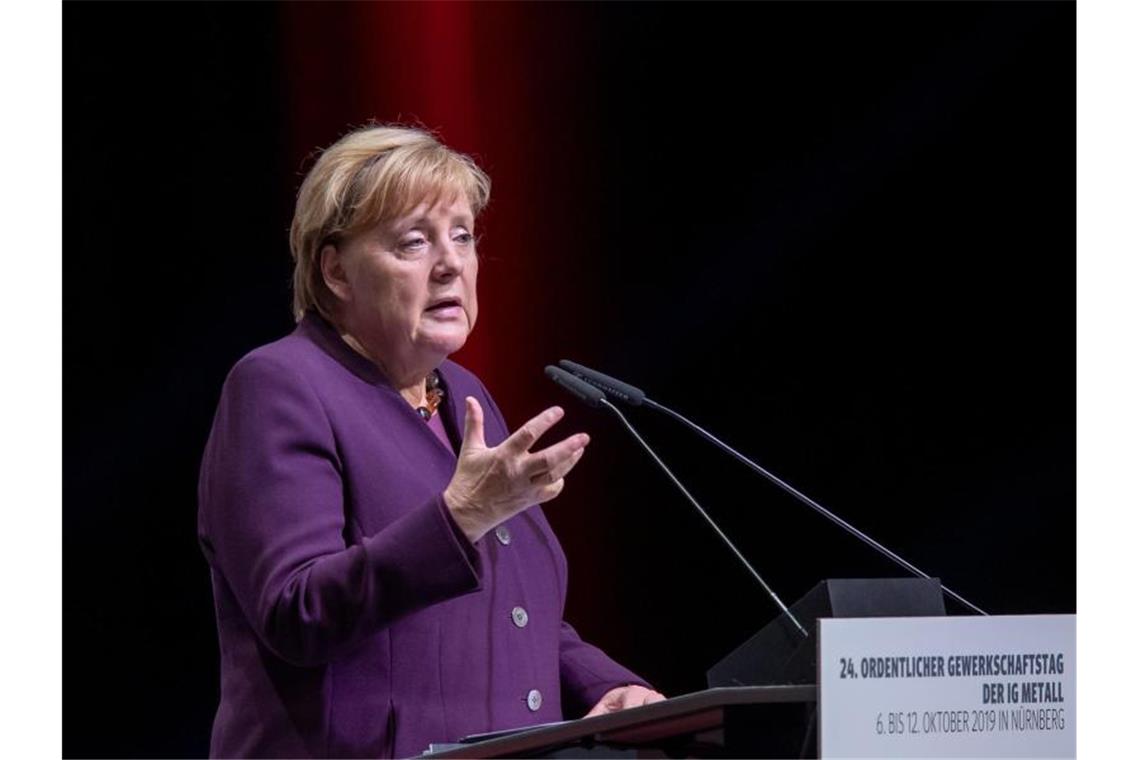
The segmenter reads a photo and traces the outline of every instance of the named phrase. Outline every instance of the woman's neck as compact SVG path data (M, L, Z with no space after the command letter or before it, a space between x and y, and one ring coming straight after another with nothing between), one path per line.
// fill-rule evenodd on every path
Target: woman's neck
M413 371L402 373L394 373L391 368L368 351L358 339L346 332L342 332L341 337L352 349L376 365L402 397L415 409L427 405L426 379L429 371Z

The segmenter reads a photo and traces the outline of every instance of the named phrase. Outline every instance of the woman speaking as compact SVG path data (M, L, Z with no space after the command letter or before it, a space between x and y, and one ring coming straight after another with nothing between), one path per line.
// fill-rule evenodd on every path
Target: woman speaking
M464 345L478 315L475 222L489 198L490 181L474 163L420 130L377 126L352 132L323 152L300 187L291 231L297 328L289 335L242 357L226 379L203 460L199 486L199 538L212 573L221 657L221 695L210 744L212 756L410 756L464 735L622 709L664 698L638 677L580 638L562 618L567 584L566 559L538 504L554 499L587 448L588 436L578 433L540 450L535 442L563 416L551 407L512 432L479 378L446 358Z

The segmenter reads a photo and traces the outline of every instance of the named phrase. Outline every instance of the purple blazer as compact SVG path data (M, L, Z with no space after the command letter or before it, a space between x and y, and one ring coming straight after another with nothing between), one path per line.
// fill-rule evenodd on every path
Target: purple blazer
M456 457L385 380L374 365L348 347L329 324L311 312L288 337L255 350L240 360L227 377L204 455L199 484L199 540L211 570L221 654L221 696L211 738L211 756L406 757L422 753L430 742L452 741L464 735L579 716L612 687L646 682L579 638L563 618L567 581L566 559L539 506L533 506L472 545L453 522L441 496L455 469ZM480 381L461 366L446 360L438 371L446 392L442 419L457 449L463 427L464 396L475 395L485 410L486 443L496 445L510 434L504 419Z

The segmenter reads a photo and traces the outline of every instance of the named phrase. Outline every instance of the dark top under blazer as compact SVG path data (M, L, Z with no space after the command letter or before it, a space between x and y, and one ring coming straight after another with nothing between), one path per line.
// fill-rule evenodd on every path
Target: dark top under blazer
M225 383L202 465L199 487L199 539L211 569L221 653L221 695L211 741L212 756L409 756L466 734L575 717L614 686L645 682L581 639L562 618L567 584L566 559L538 505L507 521L508 544L491 532L473 546L457 528L441 498L457 464L455 456L369 361L352 350L322 318L310 313L287 338L252 351L235 365ZM486 443L494 447L510 434L503 417L478 378L448 360L438 370L447 393L443 415L454 441L463 429L464 397L475 396L484 408Z

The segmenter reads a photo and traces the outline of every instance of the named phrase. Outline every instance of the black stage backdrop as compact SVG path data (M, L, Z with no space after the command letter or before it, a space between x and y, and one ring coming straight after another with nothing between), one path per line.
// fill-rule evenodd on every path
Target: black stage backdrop
M541 377L544 364L571 357L642 385L993 613L1075 612L1075 5L1071 3L718 4L64 4L65 430L64 434L64 749L67 756L192 756L205 754L218 685L218 656L208 575L194 536L198 462L225 372L242 354L291 330L287 232L293 195L313 149L368 119L422 123L487 166L496 186L483 225L480 325L458 359L481 374L514 426L551 402L568 407L563 433L585 428L595 440L562 497L546 509L572 561L568 617L584 634L672 695L702 688L704 669L774 616L774 606L611 418L575 405ZM893 576L899 571L800 505L663 420L638 412L631 417L789 604L822 578Z

